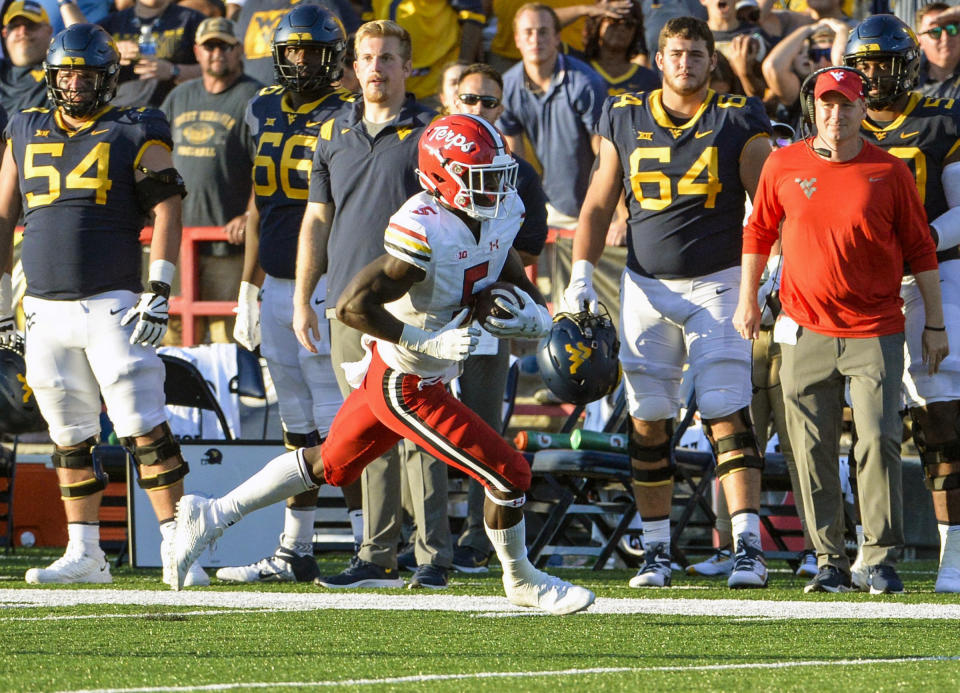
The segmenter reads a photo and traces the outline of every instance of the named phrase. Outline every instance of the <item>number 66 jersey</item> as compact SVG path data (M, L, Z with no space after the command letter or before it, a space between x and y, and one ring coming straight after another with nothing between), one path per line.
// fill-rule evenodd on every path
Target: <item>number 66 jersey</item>
M618 152L629 211L627 268L643 276L669 280L702 276L740 264L745 195L740 175L740 157L747 144L754 138L770 135L770 123L759 100L742 96L719 94L709 89L702 105L692 117L683 121L674 118L663 108L660 89L649 92L627 93L606 100L597 127L597 133L614 144Z
M163 113L154 109L107 107L76 130L66 127L59 113L45 108L28 109L12 117L7 128L8 144L17 163L25 229L22 250L22 261L27 280L27 295L53 300L74 300L113 290L141 291L141 249L139 237L145 218L135 195L135 171L145 150L153 143L172 149L171 131Z

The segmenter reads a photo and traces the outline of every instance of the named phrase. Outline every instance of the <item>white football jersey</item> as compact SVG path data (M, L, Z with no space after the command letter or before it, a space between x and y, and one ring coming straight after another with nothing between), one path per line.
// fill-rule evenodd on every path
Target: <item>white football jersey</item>
M515 192L501 202L506 213L500 218L482 221L479 241L458 216L442 206L428 193L422 192L410 198L391 218L383 240L386 252L425 271L425 278L415 284L405 296L385 306L400 321L430 331L437 331L450 322L467 304L471 296L498 280L524 216L524 206ZM387 365L396 370L429 378L451 379L459 374L461 362L439 359L381 340L376 340L379 353Z

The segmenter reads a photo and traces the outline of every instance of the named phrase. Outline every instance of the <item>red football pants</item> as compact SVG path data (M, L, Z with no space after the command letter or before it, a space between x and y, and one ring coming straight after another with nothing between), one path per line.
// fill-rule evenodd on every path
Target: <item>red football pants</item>
M366 466L405 437L442 461L467 473L486 487L502 491L527 491L531 482L531 470L526 460L483 420L450 393L442 383L424 385L419 376L390 369L379 356L374 345L371 364L360 388L351 393L337 414L321 449L325 482L335 486L344 486L357 480Z

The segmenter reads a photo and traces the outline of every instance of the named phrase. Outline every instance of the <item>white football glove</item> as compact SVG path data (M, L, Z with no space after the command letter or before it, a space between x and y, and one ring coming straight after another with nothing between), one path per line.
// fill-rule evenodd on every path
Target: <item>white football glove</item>
M513 289L521 300L521 305L517 307L508 291L493 289L494 304L509 312L512 317L505 319L500 319L488 314L483 327L495 336L503 338L515 337L526 338L539 338L551 331L552 319L548 310L543 306L535 302L526 292L519 288Z
M480 334L480 329L472 324L465 327L459 327L469 312L466 307L437 332L430 332L405 323L398 345L440 359L455 361L465 360L474 350L479 342Z
M144 346L159 346L167 329L169 318L169 301L170 285L163 282L157 281L149 281L150 290L141 294L137 304L127 312L121 320L120 325L125 326L137 320L129 340L131 344L140 344Z
M237 316L233 333L234 340L240 345L249 351L253 351L261 344L260 303L259 298L260 290L257 286L249 282L241 281L238 299L238 305L236 309Z
M587 310L593 313L598 313L598 297L593 285L592 278L594 270L593 264L586 260L579 260L573 263L571 270L571 276L568 286L562 294L560 307L562 312L574 314Z
M13 347L17 336L14 314L13 303L12 276L8 273L4 273L0 278L0 347Z

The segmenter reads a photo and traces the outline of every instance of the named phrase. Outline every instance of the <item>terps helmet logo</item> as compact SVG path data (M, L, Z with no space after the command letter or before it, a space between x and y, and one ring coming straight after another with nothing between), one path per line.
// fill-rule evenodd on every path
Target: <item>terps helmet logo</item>
M222 458L223 460L222 452L216 448L207 449L201 459L201 465L217 465L222 464Z
M470 140L464 135L453 130L445 125L440 125L434 129L429 138L430 142L438 142L441 149L452 147L458 147L463 153L468 153L477 148L477 144Z
M571 375L576 374L577 370L589 359L592 353L592 348L583 344L583 342L577 342L576 345L565 344L565 350L569 353L570 366L569 371Z

